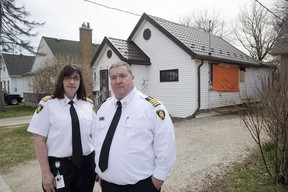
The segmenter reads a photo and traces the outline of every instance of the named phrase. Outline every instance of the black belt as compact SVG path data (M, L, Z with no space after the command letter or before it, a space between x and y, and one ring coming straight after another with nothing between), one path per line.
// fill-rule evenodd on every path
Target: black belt
M72 159L72 156L68 157L60 157L62 158L50 156L48 158L49 160L53 160L57 161L55 160L60 161L68 161Z
M68 161L69 159L69 162L72 158L72 156L66 157L58 157L48 156L48 160L52 160L57 161L55 160L62 161L60 160L64 161ZM89 156L94 154L94 151L91 152L91 153L86 156L82 156L85 158L89 157Z

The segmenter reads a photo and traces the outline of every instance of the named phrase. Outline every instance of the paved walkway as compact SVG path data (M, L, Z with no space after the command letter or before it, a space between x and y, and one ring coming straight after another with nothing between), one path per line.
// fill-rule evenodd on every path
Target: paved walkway
M13 125L24 124L29 123L32 117L33 116L24 116L20 117L16 117L6 118L1 118L0 121L0 126L6 126Z

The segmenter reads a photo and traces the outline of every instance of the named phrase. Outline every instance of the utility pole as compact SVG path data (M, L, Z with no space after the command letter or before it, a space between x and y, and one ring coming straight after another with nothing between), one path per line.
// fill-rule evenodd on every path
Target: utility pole
M6 111L6 107L3 94L2 81L1 75L2 71L2 68L4 61L2 54L2 42L3 44L2 39L2 14L3 16L2 3L3 3L2 0L0 0L0 93L1 91L0 96L0 112L2 112Z
M0 97L0 112L2 112L6 111L6 107L3 94L2 81L1 77L2 69L2 68L4 61L2 54L2 50L0 50L0 92L1 90Z

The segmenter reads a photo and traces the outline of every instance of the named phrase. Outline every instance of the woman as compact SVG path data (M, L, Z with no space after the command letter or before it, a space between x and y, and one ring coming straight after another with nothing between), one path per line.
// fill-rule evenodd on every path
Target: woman
M74 65L66 65L61 71L58 77L57 83L53 95L44 97L39 103L28 128L29 132L33 133L36 154L40 165L42 176L42 186L44 191L49 192L92 192L94 187L96 174L95 175L94 151L92 138L92 134L95 118L92 101L86 97L86 92L80 69Z

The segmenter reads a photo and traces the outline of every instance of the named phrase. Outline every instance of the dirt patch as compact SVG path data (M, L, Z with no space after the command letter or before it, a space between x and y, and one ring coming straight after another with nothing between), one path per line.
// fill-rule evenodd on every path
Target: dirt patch
M211 182L216 182L215 178L230 176L225 174L227 170L234 162L240 162L248 155L249 149L255 146L254 142L250 135L237 115L221 115L219 116L205 117L205 118L185 120L180 122L175 122L176 149L177 155L177 159L176 163L164 184L162 191L165 192L191 192L200 191L211 184ZM2 179L6 182L13 192L26 191L32 192L41 191L41 177L39 165L37 160L34 160L8 169L10 170L1 175ZM101 192L97 183L94 192Z

